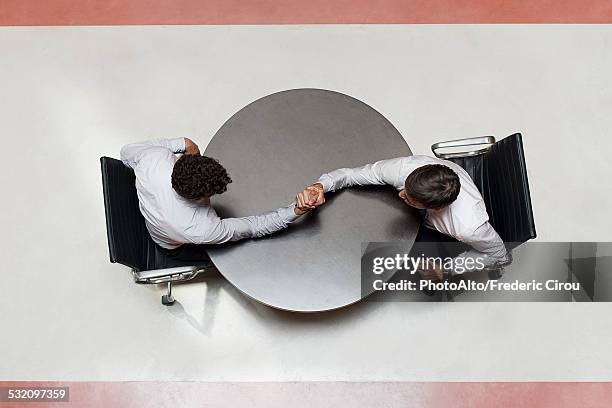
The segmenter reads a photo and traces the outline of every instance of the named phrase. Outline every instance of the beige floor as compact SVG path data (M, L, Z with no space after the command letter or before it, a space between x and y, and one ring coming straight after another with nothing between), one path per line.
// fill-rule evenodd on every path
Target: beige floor
M312 317L277 312L244 298L217 274L175 288L180 303L168 310L159 303L160 288L133 285L128 269L108 262L98 159L102 155L117 156L122 144L147 138L189 136L204 146L228 117L254 99L279 90L300 87L327 88L347 93L373 106L395 124L416 153L427 154L430 143L441 140L487 134L501 137L517 131L523 132L539 239L545 241L610 241L612 196L609 182L612 118L612 27L606 26L418 26L156 27L0 28L0 129L5 155L0 165L2 196L1 316L0 379L112 380L121 379L193 380L611 380L609 339L612 334L609 304L527 304L465 303L447 304L363 303L339 312Z

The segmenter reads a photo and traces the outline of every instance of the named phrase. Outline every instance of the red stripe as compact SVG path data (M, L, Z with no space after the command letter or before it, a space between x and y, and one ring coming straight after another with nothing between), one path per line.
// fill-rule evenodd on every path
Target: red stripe
M313 382L291 383L284 382L228 383L200 382L0 382L0 387L69 387L70 402L52 403L28 403L27 407L31 408L56 406L64 408L75 407L110 407L114 408L144 406L149 408L173 406L201 406L238 407L255 406L278 407L290 406L294 408L320 406L352 406L356 408L373 406L442 408L453 407L488 408L492 407L555 408L571 407L608 408L612 399L612 383L552 383L548 382L522 383L455 383L433 382L428 383L384 382L365 383L353 382ZM27 406L9 403L5 406Z
M607 0L443 0L223 0L56 0L0 0L0 25L111 25L194 24L309 24L328 23L332 24L355 23L607 23L612 23L612 1Z

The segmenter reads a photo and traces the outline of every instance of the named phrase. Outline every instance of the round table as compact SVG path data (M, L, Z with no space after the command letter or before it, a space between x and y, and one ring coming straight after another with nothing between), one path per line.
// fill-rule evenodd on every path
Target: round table
M213 198L212 204L221 217L239 217L263 213L289 204L304 186L317 180L321 174L341 167L354 167L386 158L411 155L411 151L397 129L376 110L356 99L337 92L315 89L297 89L276 93L256 100L232 116L218 131L203 154L218 159L227 169L233 181L226 192ZM289 311L310 312L336 309L358 301L371 292L361 290L361 270L362 242L403 241L411 246L418 232L419 220L415 213L397 197L397 192L390 185L346 190L326 195L325 204L292 224L288 229L266 237L209 247L209 255L221 274L233 285L246 295L269 306Z

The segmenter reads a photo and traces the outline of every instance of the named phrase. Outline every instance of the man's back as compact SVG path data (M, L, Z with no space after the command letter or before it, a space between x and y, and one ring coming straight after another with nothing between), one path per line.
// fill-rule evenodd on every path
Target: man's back
M121 155L123 162L133 168L136 178L136 186L139 202L140 211L145 219L146 226L154 241L160 246L170 249L175 248L186 242L181 232L196 216L196 212L203 208L179 196L172 187L171 182L172 170L177 159L174 152L180 153L183 149L179 141L173 141L168 147L156 146L150 146L146 148L134 148L130 151L131 144L122 149ZM134 155L138 155L137 160L133 161Z

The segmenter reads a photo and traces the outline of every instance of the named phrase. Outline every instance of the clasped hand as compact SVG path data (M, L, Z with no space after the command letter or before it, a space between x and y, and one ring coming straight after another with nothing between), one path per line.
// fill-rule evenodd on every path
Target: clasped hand
M306 186L302 192L297 193L295 202L296 204L294 212L298 215L302 215L308 212L321 205L325 202L323 187L320 183L316 183L311 185Z

